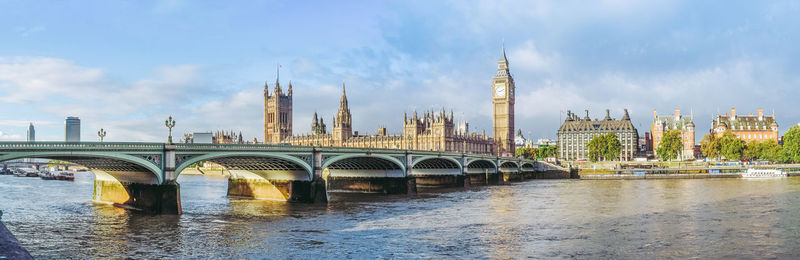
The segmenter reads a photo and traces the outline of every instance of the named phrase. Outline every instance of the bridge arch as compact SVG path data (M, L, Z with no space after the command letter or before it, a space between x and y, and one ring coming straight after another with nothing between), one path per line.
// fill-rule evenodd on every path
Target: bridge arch
M417 176L424 175L428 176L457 175L463 175L463 168L461 164L458 160L448 157L426 156L414 160L409 171L409 175Z
M525 162L521 164L520 168L535 168L534 163L530 162Z
M467 164L464 170L467 174L486 173L497 173L497 166L494 161L486 159L476 159L467 163Z
M485 159L475 159L477 160L473 160L468 163L467 164L467 168L495 168L497 167L496 163L491 160Z
M428 156L424 156L414 160L411 165L412 168L426 168L430 169L443 168L456 168L460 169L463 167L460 161L453 158L448 157ZM457 167L451 167L455 165Z
M505 161L500 164L500 168L519 168L519 164L517 162L509 161Z
M96 171L102 171L110 174L120 181L124 182L146 184L160 184L164 182L163 172L158 164L163 164L163 157L159 155L151 157L155 161L149 161L142 157L126 154L110 152L80 151L44 151L40 152L13 152L0 155L0 161L5 161L23 158L33 158L52 159L70 162L83 166ZM142 175L142 173L148 173L149 175Z
M176 166L176 174L180 174L185 169L192 164L203 161L210 161L221 165L229 170L239 170L255 172L264 171L264 172L285 173L278 179L285 179L309 181L313 180L313 170L309 163L291 155L267 152L222 152L218 153L212 153L195 156L190 158ZM285 176L285 174L291 174L294 176Z
M332 157L325 160L321 168L326 172L332 176L362 177L405 177L406 168L403 162L396 158L386 155L346 154Z

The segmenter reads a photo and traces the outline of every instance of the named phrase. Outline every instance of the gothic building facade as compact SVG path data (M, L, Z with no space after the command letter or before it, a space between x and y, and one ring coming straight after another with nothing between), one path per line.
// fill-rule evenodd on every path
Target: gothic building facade
M507 57L503 48L502 57L498 63L498 71L493 79L492 90L494 138L487 135L485 131L481 133L469 132L466 122L457 126L452 111L448 113L443 109L439 111L426 111L419 115L416 110L410 115L404 113L402 135L388 135L385 127L380 127L374 135L360 134L352 128L352 116L350 111L344 83L342 85L342 92L338 111L332 119L330 132L320 116L315 113L311 123L311 135L292 135L292 87L290 82L286 95L282 91L277 80L271 95L268 91L268 85L264 85L264 139L266 143L276 143L310 146L361 147L461 152L479 154L514 154L514 98L515 86L509 70Z

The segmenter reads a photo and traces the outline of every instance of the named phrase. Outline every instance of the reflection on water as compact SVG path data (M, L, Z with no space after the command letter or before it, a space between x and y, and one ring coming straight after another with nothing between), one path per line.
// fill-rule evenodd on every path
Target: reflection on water
M236 258L262 258L272 256L290 256L298 258L438 258L473 257L477 258L566 257L593 258L708 258L789 258L800 253L800 199L800 178L752 181L737 179L595 181L562 180L531 181L509 185L427 192L411 196L337 196L338 200L328 204L292 204L264 200L230 199L225 196L227 179L184 175L179 178L184 214L180 216L143 215L107 205L91 203L92 175L77 173L75 183L6 176L0 176L0 208L5 212L3 220L37 259L90 258L163 258L167 257Z

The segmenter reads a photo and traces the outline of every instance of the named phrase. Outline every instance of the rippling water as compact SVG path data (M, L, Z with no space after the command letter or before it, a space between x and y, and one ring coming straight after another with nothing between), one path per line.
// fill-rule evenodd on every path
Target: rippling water
M594 181L564 180L534 180L510 185L447 190L443 192L422 192L416 195L338 197L337 201L327 204L290 204L271 201L226 198L227 179L201 176L183 176L179 177L184 214L180 216L145 215L91 202L93 176L89 173L77 173L75 183L6 176L0 176L0 207L4 212L3 221L37 259L90 258L232 258L500 258L617 258L791 258L800 254L800 178L751 181L738 179Z

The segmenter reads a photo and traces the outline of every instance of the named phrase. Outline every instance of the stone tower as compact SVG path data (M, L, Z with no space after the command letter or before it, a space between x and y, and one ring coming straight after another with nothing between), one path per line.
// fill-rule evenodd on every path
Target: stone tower
M312 121L311 127L312 135L323 135L327 133L326 126L323 119L318 117L318 115L315 111Z
M279 75L275 83L272 95L269 94L267 82L265 83L264 90L264 143L280 143L288 137L292 136L292 85L290 80L287 93L283 93L279 82Z
M336 115L333 122L333 140L346 140L352 137L352 120L350 112L346 95L345 86L344 81L342 84L342 95L340 101L340 106Z
M515 150L514 138L514 134L513 130L515 129L514 120L515 88L515 84L513 78L510 73L508 61L505 52L503 43L502 52L502 56L498 62L498 69L492 83L493 122L493 135L496 145L496 152L499 154L509 153L514 154Z

